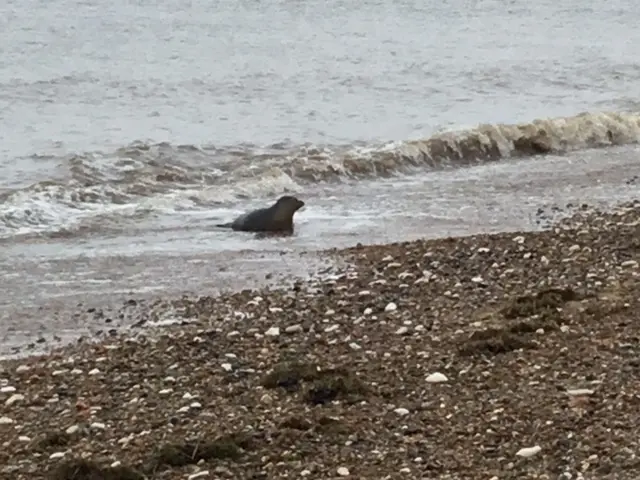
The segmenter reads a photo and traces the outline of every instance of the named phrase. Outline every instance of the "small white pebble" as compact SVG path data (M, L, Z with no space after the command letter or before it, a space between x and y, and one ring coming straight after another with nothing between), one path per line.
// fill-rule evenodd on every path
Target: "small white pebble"
M394 302L390 302L385 308L384 311L387 312L391 312L396 311L398 307L397 306Z
M21 443L22 442L26 443L31 441L30 437L26 436L19 436L18 439Z
M75 368L69 373L76 375L82 374L83 372L82 370Z
M400 469L400 473L404 473L406 474L411 473L411 472L410 468L406 467Z
M574 251L580 250L581 247L579 245L575 244L573 245L569 248L570 253L571 252L575 252Z
M269 311L272 313L279 313L283 312L283 309L279 307L269 307Z
M301 477L302 476L307 476L311 474L311 471L306 469L300 472Z
M193 480L206 477L209 476L209 472L208 470L204 470L196 473L192 474L188 476L188 480Z
M519 450L516 454L516 455L521 457L528 458L533 456L541 451L541 447L537 445L536 446L523 448Z
M22 373L26 372L30 370L30 367L26 365L21 365L16 368L16 373Z
M372 309L368 307L369 308L367 308L363 311L363 315L368 315L372 314L373 310Z
M481 247L477 249L478 254L479 253L489 253L490 251L490 249L485 247Z
M65 456L65 452L54 452L56 453L52 453L49 458L52 459L59 459L64 457Z
M198 402L192 402L189 406L189 408L192 408L197 409L202 408L202 405Z
M69 435L71 435L79 431L80 429L81 428L77 425L73 425L69 427L64 431Z
M536 334L537 334L541 335L545 333L545 330L542 328L540 328L536 330Z
M324 330L326 332L324 333L329 333L339 329L339 325L337 324L335 324L328 327Z
M174 391L173 390L172 388L165 388L167 389L163 389L158 392L161 395L167 395Z
M25 399L24 395L20 394L14 394L6 400L5 405L9 406L19 401L23 401Z
M177 410L178 413L185 413L189 411L189 406L184 406Z
M16 388L12 386L4 386L0 388L0 393L12 393L16 391Z
M637 261L633 260L628 260L621 263L622 268L623 267L626 267L637 268L639 264L638 263Z
M0 417L0 425L8 425L14 423L14 421L10 418L5 416L1 416L3 417Z
M337 470L337 474L340 476L349 476L350 474L349 470L345 467L339 467Z
M115 460L117 461L111 462L113 463L109 466L112 468L116 468L120 466L121 465L121 461Z
M335 310L332 309L328 309L325 313L326 316L330 316L335 314Z
M542 264L546 266L547 265L550 263L548 258L547 257L543 255L542 257L541 255L540 261Z
M526 239L522 236L517 236L512 239L513 241L519 244L523 244L525 240Z
M397 329L395 333L398 335L403 335L407 333L409 329L405 326L402 326Z
M297 325L292 325L285 328L285 332L288 333L298 333L303 331L303 327L299 324L295 324Z
M96 375L100 373L100 370L96 368L92 369L92 370L88 372L88 374L94 376L92 375Z
M221 365L222 369L228 372L232 371L233 367L232 368L232 364L228 363L224 363L222 364Z
M182 397L183 399L188 400L195 398L196 397L188 392L186 392Z
M90 425L90 427L93 429L100 430L104 430L106 427L107 426L103 423L99 422L95 422Z
M270 327L265 333L265 335L274 337L280 335L280 329L277 327Z
M560 328L561 332L566 333L570 331L570 327L567 325L562 325Z
M426 381L429 383L439 383L446 382L449 380L448 379L444 374L437 372L431 374L426 377Z
M585 396L592 395L595 391L591 389L570 389L572 390L567 390L567 394L571 396Z
M353 350L360 350L362 347L358 344L354 342L350 342L352 343L349 343L349 347Z
M482 283L484 281L482 277L480 276L476 276L471 279L472 282L477 283Z
M401 416L404 416L409 414L409 410L405 408L399 407L401 408L397 408L393 411L397 414Z

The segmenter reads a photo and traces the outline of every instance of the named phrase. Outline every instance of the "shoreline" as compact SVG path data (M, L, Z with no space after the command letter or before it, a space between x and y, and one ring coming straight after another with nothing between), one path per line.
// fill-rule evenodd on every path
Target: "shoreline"
M412 241L328 251L328 256L349 262L337 275L296 281L286 289L247 290L215 296L187 296L159 303L154 314L168 313L192 320L189 324L141 330L95 342L82 342L56 349L46 355L0 361L0 435L4 448L0 473L11 478L75 478L61 466L84 455L112 475L129 478L334 478L554 478L567 472L600 478L637 478L640 473L640 447L633 428L639 403L637 327L633 319L640 306L640 201L622 205L614 212L581 211L549 230Z
M311 207L296 220L300 226L294 238L278 241L258 241L249 236L221 234L207 227L222 211L192 216L163 217L155 222L130 222L123 219L121 234L109 233L111 224L105 226L107 232L87 230L84 236L3 244L0 266L4 271L0 285L0 357L11 354L10 346L34 344L28 353L59 345L52 337L62 331L66 340L78 333L92 336L101 330L105 334L128 326L128 312L119 311L126 300L169 298L187 293L204 294L263 285L265 273L282 273L281 277L303 277L327 267L298 254L321 251L352 246L359 241L368 244L493 232L538 230L570 214L586 198L592 206L604 208L636 197L637 189L629 177L636 169L635 147L583 151L562 156L542 156L532 161L523 159L459 169L417 173L388 179L335 185L318 184L306 192ZM103 309L104 317L93 316L88 308Z
M248 288L260 288L278 285L285 287L297 280L304 279L330 271L335 267L334 263L316 252L246 250L237 253L222 255L187 255L180 257L148 256L136 259L140 266L133 265L138 271L142 268L158 271L158 284L142 292L127 285L127 277L119 281L119 289L106 294L101 292L101 283L89 284L84 282L84 277L71 279L61 292L61 298L41 298L32 305L5 305L0 320L4 324L0 331L0 360L41 354L74 342L82 337L99 340L107 336L116 336L144 326L149 321L166 321L172 312L163 311L159 319L149 314L167 299L206 292L211 295L220 295ZM73 260L56 262L58 271L71 270ZM196 278L210 278L196 285L185 277L191 271ZM106 270L113 269L113 258L104 260ZM46 322L38 319L44 311L48 312ZM179 272L173 277L161 272ZM79 291L72 294L74 287Z

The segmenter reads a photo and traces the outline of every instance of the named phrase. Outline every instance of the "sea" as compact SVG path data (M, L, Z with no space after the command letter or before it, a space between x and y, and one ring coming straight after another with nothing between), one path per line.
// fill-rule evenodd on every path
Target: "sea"
M567 211L567 205L609 205L637 197L640 188L640 4L635 1L423 0L153 0L5 0L0 3L0 353L21 343L90 332L99 327L73 312L94 305L141 297L171 298L188 292L200 295L258 286L277 275L305 275L326 268L314 253L330 248L479 233L540 229L549 221ZM296 214L294 237L264 239L215 227L250 209L268 206L283 194L299 196L307 205Z

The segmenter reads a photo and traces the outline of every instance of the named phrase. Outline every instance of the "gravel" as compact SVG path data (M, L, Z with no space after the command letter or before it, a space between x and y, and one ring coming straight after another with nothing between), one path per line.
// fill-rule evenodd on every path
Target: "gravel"
M0 361L0 477L10 479L221 479L324 478L555 479L636 479L640 477L640 316L640 201L607 213L585 209L547 231L475 236L352 248L326 254L350 263L329 275L281 289L250 290L214 297L184 297L156 302L144 318L178 317L178 324L159 328L139 328L92 343L86 341L57 349L44 356Z

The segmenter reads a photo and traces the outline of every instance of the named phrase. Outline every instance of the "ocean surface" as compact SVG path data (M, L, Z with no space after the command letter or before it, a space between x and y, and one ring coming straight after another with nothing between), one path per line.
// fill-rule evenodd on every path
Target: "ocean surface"
M271 274L302 274L325 267L309 253L323 248L492 231L543 228L539 209L561 216L567 203L606 205L637 196L640 186L640 3L630 0L604 2L499 0L425 2L416 0L346 2L334 0L204 1L6 0L0 4L0 342L4 347L51 333L89 331L97 326L70 314L79 304L114 302L129 296L167 296L189 291L202 294L257 285ZM264 239L214 228L245 210L268 205L284 193L298 195L307 205L296 216L296 236L285 239Z

